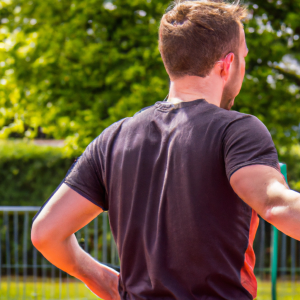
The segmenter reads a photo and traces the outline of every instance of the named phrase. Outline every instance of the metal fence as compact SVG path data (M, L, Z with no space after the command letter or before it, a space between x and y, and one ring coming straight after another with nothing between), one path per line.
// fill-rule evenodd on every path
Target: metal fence
M0 299L14 300L41 299L97 299L81 282L52 265L35 249L30 240L31 220L40 207L0 207ZM97 260L119 270L119 262L117 251L110 229L107 213L103 213L90 223L77 232L75 234L81 247ZM292 296L298 294L297 283L300 278L300 243L279 232L278 245L278 267L277 278L281 289L284 282L286 287L278 292L280 300L284 296ZM273 242L272 235L272 226L260 218L260 223L254 244L254 249L257 257L255 272L261 284L268 283L266 290L259 293L271 299L271 276L272 264L271 255Z
M90 292L80 281L60 270L46 260L33 246L30 239L30 230L33 217L40 207L0 207L0 299L15 300L39 299L43 300L66 299L73 300L82 299L99 299ZM254 250L257 258L255 272L259 280L258 291L259 299L285 299L300 300L300 283L300 242L293 239L280 232L261 218L260 223L254 244ZM75 233L81 247L97 260L119 270L119 260L115 243L111 233L107 213L102 213L90 223ZM282 172L286 177L286 166L281 164ZM273 285L271 290L271 280Z
M281 232L278 232L278 239L274 241L274 227L262 219L260 219L260 223L254 243L254 249L256 256L255 274L258 279L258 294L264 299L270 299L274 300L279 299L300 300L300 242L288 236ZM274 246L277 247L277 251L274 251Z
M40 207L0 207L0 299L15 300L36 299L97 299L97 297L93 294L78 280L57 268L46 260L36 249L31 243L30 234L32 219ZM76 233L75 234L81 247L97 260L105 264L118 270L119 268L119 260L115 243L110 230L107 213L103 213Z

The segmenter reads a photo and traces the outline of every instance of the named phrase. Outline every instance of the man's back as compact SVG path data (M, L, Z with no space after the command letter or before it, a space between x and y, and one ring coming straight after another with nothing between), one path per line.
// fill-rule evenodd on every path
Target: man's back
M112 231L117 244L121 262L119 290L123 299L253 299L256 295L256 281L253 274L254 256L252 245L258 223L258 218L255 212L235 194L229 182L230 175L241 167L253 164L264 164L277 168L277 154L270 136L263 124L252 116L224 110L203 100L196 100L173 105L167 102L159 102L131 118L124 119L114 124L104 131L87 149L65 181L71 187L104 209L108 209ZM87 161L91 169L87 168Z

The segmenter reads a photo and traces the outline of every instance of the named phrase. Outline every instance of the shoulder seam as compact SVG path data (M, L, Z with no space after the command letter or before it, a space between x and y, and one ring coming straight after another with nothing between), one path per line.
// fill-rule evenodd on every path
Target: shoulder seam
M150 108L154 106L155 105L150 105L152 106L148 106L143 108L139 111L134 114L133 117L141 113Z

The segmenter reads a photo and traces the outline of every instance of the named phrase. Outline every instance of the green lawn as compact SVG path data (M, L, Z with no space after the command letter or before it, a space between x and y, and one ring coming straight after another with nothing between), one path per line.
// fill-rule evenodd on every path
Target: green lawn
M77 280L75 281L70 279L68 284L65 277L60 285L57 278L54 283L49 279L44 283L40 281L35 284L30 277L25 285L21 280L18 285L14 280L10 284L2 278L2 282L0 285L0 300L54 300L58 299L81 300L95 300L100 298L95 295L81 282Z
M3 277L0 286L0 300L56 300L60 299L79 300L95 300L99 298L92 293L83 283L69 279L69 283L67 283L65 278L60 285L57 278L53 284L49 278L47 282L38 282L35 284L28 279L28 282L24 285L22 281L18 284L13 280L9 285ZM277 289L278 291L278 295L277 300L300 300L300 282L293 284L290 282L280 282L279 280ZM262 281L258 280L258 295L256 300L271 300L271 283L268 281Z
M297 282L293 284L289 281L278 281L277 284L277 300L300 300L300 282ZM271 300L271 282L269 281L260 281L258 278L258 292L256 300Z

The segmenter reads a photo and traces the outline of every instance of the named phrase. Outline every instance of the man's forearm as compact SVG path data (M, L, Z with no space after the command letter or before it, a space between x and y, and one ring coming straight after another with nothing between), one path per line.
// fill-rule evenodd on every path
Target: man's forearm
M74 234L62 241L50 240L46 243L37 246L37 248L44 256L48 260L53 264L62 270L84 282L89 289L95 294L101 298L107 300L121 299L118 292L118 272L108 267L101 264L95 260L80 247Z

